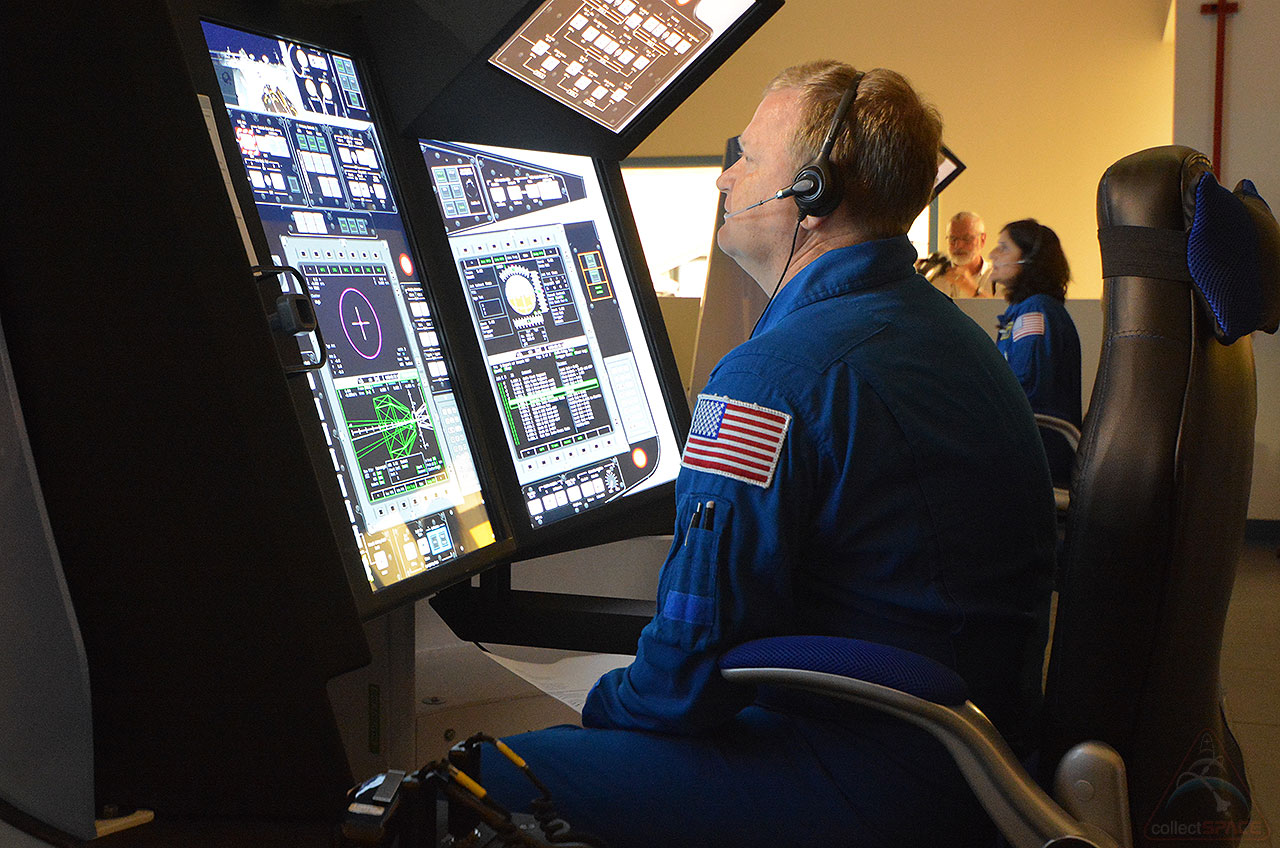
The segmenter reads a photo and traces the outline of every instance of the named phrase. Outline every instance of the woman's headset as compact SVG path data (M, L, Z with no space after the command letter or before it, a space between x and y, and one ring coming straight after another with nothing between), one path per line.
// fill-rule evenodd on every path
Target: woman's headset
M1029 250L1023 258L1016 260L1013 264L1023 265L1028 264L1037 256L1042 245L1044 228L1042 224L1035 222L1036 227L1034 240Z

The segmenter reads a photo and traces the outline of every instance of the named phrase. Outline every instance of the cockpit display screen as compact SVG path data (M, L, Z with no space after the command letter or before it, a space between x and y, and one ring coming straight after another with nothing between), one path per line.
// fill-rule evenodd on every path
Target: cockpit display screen
M302 275L280 274L282 292L309 295L323 340L299 341L304 354L327 364L307 375L333 467L371 589L375 592L494 543L494 534L418 264L408 242L365 91L352 58L308 45L204 22L204 36L275 266L288 266Z
M486 357L491 388L505 426L505 434L531 527L542 526L674 479L679 467L677 440L642 327L633 284L628 277L593 160L589 157L423 140L422 147L478 340Z

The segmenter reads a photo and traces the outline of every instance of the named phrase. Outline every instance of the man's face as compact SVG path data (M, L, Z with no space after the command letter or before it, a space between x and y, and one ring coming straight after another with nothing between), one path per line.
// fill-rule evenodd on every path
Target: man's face
M751 121L740 136L742 156L718 178L716 185L725 195L725 213L733 213L771 196L790 185L800 165L790 145L799 115L799 92L788 89L769 93L760 103ZM770 202L725 220L718 233L717 244L763 287L772 287L783 270L797 221L797 206L788 198Z
M963 219L949 222L947 232L948 250L949 258L954 265L961 266L966 266L975 261L980 255L985 243L985 233L978 227L977 222L971 219Z

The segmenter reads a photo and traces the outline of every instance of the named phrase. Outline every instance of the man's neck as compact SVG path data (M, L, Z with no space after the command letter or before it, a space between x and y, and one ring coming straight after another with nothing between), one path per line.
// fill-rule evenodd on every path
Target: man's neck
M827 231L823 228L812 230L801 229L800 241L783 277L779 290L808 265L826 253L872 240L853 228L842 227Z

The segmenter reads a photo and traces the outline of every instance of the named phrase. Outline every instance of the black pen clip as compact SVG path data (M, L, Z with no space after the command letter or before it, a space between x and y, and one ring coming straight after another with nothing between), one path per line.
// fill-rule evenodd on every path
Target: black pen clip
M702 516L703 504L702 502L698 502L695 507L689 526L688 530L691 531L698 528ZM688 539L691 533L687 532L684 544L687 545Z

